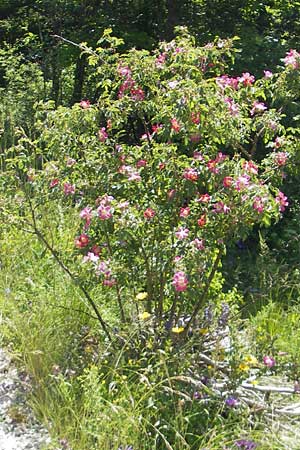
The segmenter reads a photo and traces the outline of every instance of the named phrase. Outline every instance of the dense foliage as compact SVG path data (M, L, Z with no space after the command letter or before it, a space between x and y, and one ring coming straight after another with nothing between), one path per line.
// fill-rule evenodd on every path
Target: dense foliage
M19 351L33 383L32 402L41 419L47 423L54 439L53 448L80 450L225 449L284 449L286 435L266 433L269 425L275 428L274 414L289 414L285 393L296 395L299 390L299 253L299 90L300 54L288 46L297 43L297 18L292 21L297 2L218 1L156 2L115 1L4 2L1 30L5 42L0 49L1 81L1 249L1 301L4 317L4 336ZM187 24L195 36L191 36L186 27L173 27ZM275 383L275 404L270 402ZM254 53L263 48L263 59Z

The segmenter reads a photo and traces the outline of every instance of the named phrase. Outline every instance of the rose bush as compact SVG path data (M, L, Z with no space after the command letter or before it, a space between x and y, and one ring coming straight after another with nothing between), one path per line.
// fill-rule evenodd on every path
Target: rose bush
M298 52L290 51L284 61L286 68L276 75L266 71L262 79L256 80L250 73L230 76L230 63L234 55L234 40L217 41L200 48L195 46L192 38L182 29L177 39L169 43L163 42L155 52L132 50L125 54L118 53L117 49L122 43L107 29L96 50L85 48L99 86L99 99L93 104L87 99L71 108L52 109L52 104L38 104L36 128L39 136L34 142L23 135L6 162L8 170L4 187L10 181L12 199L18 184L17 204L19 223L32 225L39 238L48 233L38 229L39 213L46 204L59 204L78 211L78 231L74 238L74 252L68 259L85 286L101 283L103 290L112 289L122 324L137 317L151 318L156 327L165 330L179 329L184 335L198 320L200 311L211 302L225 301L221 286L218 292L212 286L221 273L221 260L228 245L245 238L254 225L269 226L273 220L279 219L290 202L280 188L286 172L297 158L299 146L293 129L284 126L284 107L295 94L295 85L299 76ZM135 299L144 292L143 302Z

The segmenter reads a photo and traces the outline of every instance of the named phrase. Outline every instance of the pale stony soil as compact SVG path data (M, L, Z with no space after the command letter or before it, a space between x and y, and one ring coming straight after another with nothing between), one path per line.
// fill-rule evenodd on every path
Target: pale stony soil
M26 378L20 374L12 364L6 353L0 347L0 450L44 450L50 442L50 438L34 418L30 409L26 406L25 399L26 390L28 386Z

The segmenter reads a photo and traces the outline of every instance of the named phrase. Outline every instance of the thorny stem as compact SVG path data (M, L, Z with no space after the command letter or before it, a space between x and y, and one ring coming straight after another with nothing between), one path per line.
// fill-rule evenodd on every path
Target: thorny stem
M122 322L125 323L126 321L126 319L122 302L121 293L120 287L117 279L116 278L115 288L116 286L117 299L120 311L121 317ZM113 253L108 232L106 231L107 248L108 248L110 256L113 257Z
M33 206L30 198L27 194L25 188L24 190L29 204L31 215L32 221L31 225L34 231L34 233L50 252L58 264L69 276L73 282L77 285L84 295L91 307L94 311L99 322L100 322L101 326L109 341L112 342L111 336L106 324L99 311L97 306L84 286L80 282L78 285L76 277L63 262L59 257L57 253L47 240L39 229L36 222L36 218Z
M187 324L185 328L185 334L187 334L190 327L194 319L198 313L205 299L211 283L218 267L220 259L221 259L222 253L221 249L219 249L215 260L208 278L201 296L195 306L190 319Z

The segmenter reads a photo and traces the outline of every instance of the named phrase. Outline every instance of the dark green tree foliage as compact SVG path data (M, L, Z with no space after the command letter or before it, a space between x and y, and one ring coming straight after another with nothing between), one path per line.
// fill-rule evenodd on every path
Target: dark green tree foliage
M13 46L16 52L23 54L24 60L36 63L43 73L45 83L51 80L51 88L48 97L54 100L56 105L63 104L73 104L85 96L95 97L94 87L85 86L87 75L86 58L81 56L79 47L67 44L53 36L58 35L77 43L85 42L90 46L95 46L99 37L104 29L110 27L115 35L125 40L124 50L132 47L152 49L160 39L173 39L175 25L186 25L201 45L218 37L225 38L236 35L240 37L240 51L233 69L237 74L247 70L259 76L264 69L274 69L288 48L299 46L300 32L300 2L288 0L217 0L72 0L3 0L0 4L0 42ZM5 87L5 68L1 63L0 74L0 86Z

